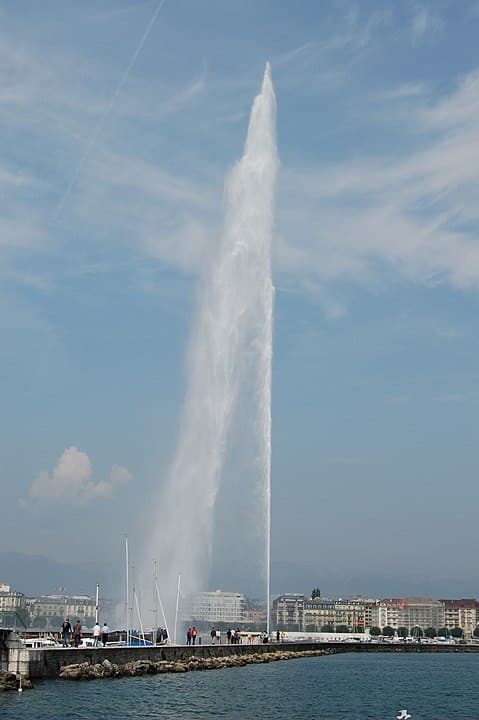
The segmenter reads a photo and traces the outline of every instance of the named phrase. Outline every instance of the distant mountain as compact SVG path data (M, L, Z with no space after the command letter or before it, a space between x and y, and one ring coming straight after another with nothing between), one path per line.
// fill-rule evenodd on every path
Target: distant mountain
M13 552L0 552L0 582L9 584L16 590L22 592L27 596L64 593L71 594L84 594L94 596L97 582L101 585L102 593L111 597L117 588L117 581L107 569L94 564L60 563L39 555L30 555Z
M363 571L334 571L316 568L300 563L273 560L271 571L271 591L273 595L291 592L304 593L308 597L313 587L319 587L323 597L347 597L353 595L362 595L376 598L418 596L445 598L477 597L479 590L475 578L440 578L424 574L386 573ZM0 583L6 583L27 596L58 593L95 595L96 582L100 583L102 595L114 599L121 595L121 573L115 563L99 565L92 563L60 563L43 556L9 552L0 552ZM236 568L218 566L210 581L210 589L220 589L242 592L252 597L263 598L265 594L263 578L249 576L237 572Z

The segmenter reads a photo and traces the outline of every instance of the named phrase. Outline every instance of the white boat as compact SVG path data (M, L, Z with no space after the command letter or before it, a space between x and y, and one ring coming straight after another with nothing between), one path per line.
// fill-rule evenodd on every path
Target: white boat
M60 647L62 644L53 639L47 638L38 637L36 638L29 638L23 639L22 637L22 642L25 647L30 649L50 647Z

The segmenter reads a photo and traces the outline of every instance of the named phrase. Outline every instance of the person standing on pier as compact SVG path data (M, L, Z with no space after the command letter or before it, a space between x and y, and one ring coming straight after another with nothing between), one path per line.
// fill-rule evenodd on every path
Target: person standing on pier
M74 645L77 649L79 647L82 637L82 627L79 619L77 619L73 631Z
M107 646L106 645L108 641L109 631L110 633L109 628L106 622L105 622L101 630L101 638L103 646Z
M193 626L191 632L191 636L192 644L195 645L196 643L197 631L195 626Z
M187 643L186 641L187 646L191 645L192 637L192 632L191 628L188 628L186 635Z
M93 641L94 639L93 646L98 648L99 644L101 631L99 623L97 621L93 629Z
M72 627L68 617L67 617L63 623L61 628L63 644L63 647L68 647L69 641L69 635L70 635L72 631Z

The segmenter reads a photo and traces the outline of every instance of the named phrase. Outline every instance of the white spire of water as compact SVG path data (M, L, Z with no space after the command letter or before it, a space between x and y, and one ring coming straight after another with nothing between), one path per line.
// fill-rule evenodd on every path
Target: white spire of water
M177 578L180 572L184 592L206 589L205 582L210 570L215 504L221 483L228 483L228 478L222 475L227 449L235 440L230 434L232 420L246 377L253 391L249 421L260 439L252 446L255 493L261 505L264 527L262 545L256 551L265 555L263 564L269 604L271 428L271 381L273 290L271 275L271 248L273 227L275 186L278 164L275 131L275 99L269 63L265 70L261 91L254 101L243 156L227 177L225 184L225 221L216 257L201 289L197 316L190 342L187 369L187 386L176 453L159 504L154 532L148 560L157 558L161 591L167 602L167 614L171 617Z

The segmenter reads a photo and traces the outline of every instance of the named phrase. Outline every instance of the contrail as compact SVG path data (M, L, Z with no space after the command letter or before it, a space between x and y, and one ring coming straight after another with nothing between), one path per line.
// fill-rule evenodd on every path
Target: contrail
M105 122L109 116L120 93L125 85L132 70L144 46L156 20L166 0L160 0L146 28L134 53L115 90L105 111L99 120L86 146L85 150L71 179L60 199L51 219L51 225L58 221L66 201L77 182L85 163L102 132Z

